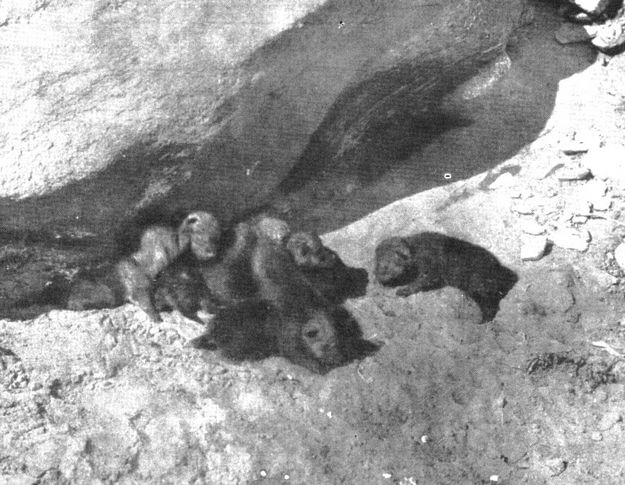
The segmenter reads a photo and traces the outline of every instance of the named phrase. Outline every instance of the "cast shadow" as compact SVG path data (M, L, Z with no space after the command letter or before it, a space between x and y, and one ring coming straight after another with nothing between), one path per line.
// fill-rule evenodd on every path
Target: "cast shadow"
M273 196L273 204L278 208L287 205L289 218L306 229L312 227L321 232L335 230L397 200L435 187L471 177L488 170L509 159L538 137L552 113L558 93L559 82L589 67L597 56L589 44L559 45L553 35L562 22L552 5L531 1L536 10L534 21L516 32L505 50L511 65L505 75L475 96L466 95L467 67L459 63L441 68L424 59L418 72L437 72L433 78L439 85L425 92L401 99L388 106L386 116L369 125L356 144L341 152L331 143L334 129L332 122L324 122L313 135L308 147Z

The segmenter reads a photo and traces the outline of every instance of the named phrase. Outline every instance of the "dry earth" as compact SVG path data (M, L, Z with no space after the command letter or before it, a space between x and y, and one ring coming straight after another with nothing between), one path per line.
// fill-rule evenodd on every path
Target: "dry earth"
M480 174L469 150L465 164L478 175L428 190L395 202L325 236L325 241L349 264L371 269L373 250L381 238L427 229L440 231L483 245L519 274L519 281L503 301L495 321L479 325L479 309L459 291L449 288L401 298L371 282L366 296L347 302L367 338L384 344L376 354L318 377L279 358L237 365L184 346L201 328L167 315L164 324L152 325L132 306L94 312L49 311L32 320L0 320L0 481L11 483L211 483L533 484L616 484L625 482L625 328L624 273L615 262L614 251L625 235L625 157L599 147L620 143L625 125L625 56L614 57L606 66L583 47L561 47L552 39L556 16L538 3L536 21L520 33L520 57L580 59L578 67L545 91L554 92L553 107L533 136L495 168ZM424 164L417 177L399 169L351 191L360 197L350 213L345 193L327 201L298 195L314 216L307 220L295 203L290 216L304 218L302 225L339 226L366 207L383 205L402 175L405 191L419 183L441 185L440 174L455 171L439 166L430 174ZM52 271L78 263L85 255L15 245L3 248L2 290L5 295L44 280ZM589 232L591 239L585 252L553 245L539 261L522 261L519 254L532 220L553 240L563 227ZM485 156L501 157L478 118L472 125L449 129L404 161L406 166L436 152L469 130L473 137L454 145L453 153L462 161L462 146L484 146ZM542 76L540 71L518 73L511 53L512 69L489 90L481 91L484 106L502 99L527 96L528 104L540 99L519 80ZM523 114L506 113L513 129L521 131ZM566 155L563 150L580 146L588 152ZM332 182L338 187L346 181L338 169ZM329 221L332 203L337 219ZM544 63L548 74L555 64Z

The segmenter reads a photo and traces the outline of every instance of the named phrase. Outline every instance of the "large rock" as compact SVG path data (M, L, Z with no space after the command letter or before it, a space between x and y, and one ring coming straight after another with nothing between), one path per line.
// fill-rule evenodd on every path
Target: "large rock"
M1 89L0 124L5 127L0 138L0 218L4 231L39 231L52 234L107 236L120 220L151 204L208 207L225 218L257 205L267 197L311 144L322 148L307 155L314 164L314 152L329 157L349 149L371 122L408 103L430 109L442 95L478 71L482 64L500 54L523 13L523 0L412 1L398 0L383 2L299 0L256 2L217 0L194 2L132 0L109 2L85 2L53 2L7 3L0 32Z

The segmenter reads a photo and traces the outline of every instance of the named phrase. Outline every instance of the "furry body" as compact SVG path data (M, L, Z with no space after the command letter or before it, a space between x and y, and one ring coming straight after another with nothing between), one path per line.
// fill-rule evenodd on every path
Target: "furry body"
M384 286L397 286L406 285L396 291L398 296L406 296L418 292L438 289L448 285L462 290L478 304L482 312L483 321L489 321L494 318L499 308L499 302L515 284L518 279L515 273L501 264L496 257L484 248L460 239L433 232L425 232L406 237L392 237L381 242L375 250L375 278Z
M141 234L138 248L128 256L123 257L103 275L94 278L80 277L71 285L67 302L67 308L74 310L91 309L117 306L125 302L130 302L140 306L154 321L160 321L160 316L153 305L153 289L154 281L161 271L187 251L198 261L208 261L216 256L221 235L221 230L217 219L207 212L197 211L188 214L177 228L155 225L145 228Z

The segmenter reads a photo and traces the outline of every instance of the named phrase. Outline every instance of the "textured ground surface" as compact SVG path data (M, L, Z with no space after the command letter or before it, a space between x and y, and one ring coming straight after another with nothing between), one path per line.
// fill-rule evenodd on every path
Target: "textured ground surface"
M236 366L184 346L201 329L166 315L164 324L153 325L131 306L95 312L51 311L29 321L0 319L0 479L15 483L263 483L486 484L494 476L503 484L617 484L625 482L625 327L624 272L615 264L613 251L625 236L625 160L602 155L597 143L611 144L623 139L625 99L625 57L616 57L606 67L582 46L561 47L552 40L556 19L539 8L536 22L521 33L517 60L533 63L534 72L513 63L508 74L477 98L474 122L436 134L396 167L353 189L351 195L335 190L315 199L305 187L295 198L290 214L304 225L330 229L386 204L401 184L407 192L436 187L389 205L324 237L348 264L371 268L373 249L381 238L421 230L438 230L483 245L519 274L519 281L504 300L495 321L480 326L478 308L459 291L449 288L401 298L371 282L366 296L347 303L368 338L384 344L376 354L317 377L278 358ZM52 271L78 262L86 255L15 245L3 248L1 287L3 298L34 285ZM554 246L540 261L523 262L520 258L522 231L532 219L551 236L565 226L589 232L592 239L584 252ZM441 165L427 165L435 157L455 156L451 183L441 182ZM353 175L338 168L329 182L320 176L317 187L344 188ZM580 168L590 167L596 177L590 180L560 180ZM574 144L585 139L587 154L565 155L561 150ZM480 174L480 158L503 161L498 168ZM500 115L501 132L492 132L488 108ZM544 105L544 111L520 110L522 98L530 106ZM594 216L571 223L570 216L584 213ZM593 199L596 210L583 205L588 197ZM406 167L421 163L418 174ZM592 160L600 155L606 167ZM533 139L522 143L529 131Z

